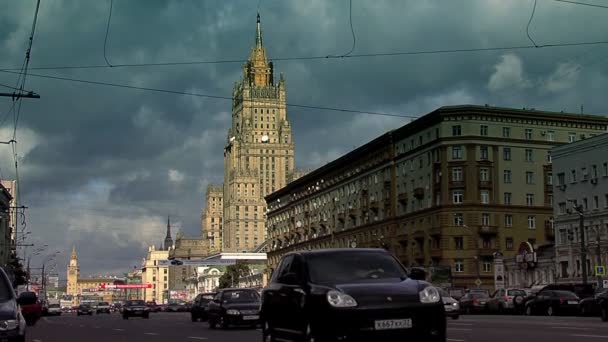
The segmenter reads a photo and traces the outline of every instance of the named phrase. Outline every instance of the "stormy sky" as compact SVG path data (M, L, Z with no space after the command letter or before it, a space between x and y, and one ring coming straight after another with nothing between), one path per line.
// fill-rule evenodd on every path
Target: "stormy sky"
M69 69L45 67L105 65L104 44L110 0L42 0L25 87L41 95L41 99L24 99L16 131L22 204L28 206L26 221L30 243L49 246L46 252L31 259L38 264L46 254L60 250L56 265L63 278L71 247L76 244L83 274L119 273L140 264L148 245L163 241L167 215L171 214L174 232L181 229L186 235L198 235L206 185L223 181L223 149L230 120L230 100L122 88L39 77L48 76L228 97L254 42L256 11L261 13L265 47L270 58L276 58L274 70L285 74L289 103L303 105L417 116L444 105L477 104L578 112L601 114L608 112L608 44L473 52L377 56L372 55L398 52L488 48L587 42L608 40L608 9L571 4L553 0L538 0L528 32L534 43L528 39L526 28L533 10L534 0L352 0L352 24L356 39L352 58L284 60L292 57L341 56L353 48L348 0L163 0L114 0L105 53L110 64L129 64L206 61L224 61L219 63ZM287 111L294 130L297 168L316 168L380 134L409 122L409 118L350 113L293 107ZM18 76L12 72L23 63L36 0L0 0L0 84L15 85ZM0 98L0 141L11 140L14 126L11 98ZM3 180L16 177L10 145L0 145L0 170ZM0 86L0 92L11 90Z

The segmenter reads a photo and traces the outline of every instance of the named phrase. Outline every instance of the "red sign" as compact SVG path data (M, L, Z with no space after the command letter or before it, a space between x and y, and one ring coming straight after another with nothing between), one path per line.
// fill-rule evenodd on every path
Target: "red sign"
M133 289L152 288L152 284L123 284L119 285L109 284L100 284L99 288L102 289Z

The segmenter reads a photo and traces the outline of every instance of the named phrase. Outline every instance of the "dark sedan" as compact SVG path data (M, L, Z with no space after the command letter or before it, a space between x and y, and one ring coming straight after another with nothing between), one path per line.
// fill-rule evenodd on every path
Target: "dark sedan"
M328 340L401 341L411 338L419 338L427 342L446 341L446 320L444 306L438 289L421 280L425 274L418 274L413 278L408 276L408 272L394 256L384 249L335 249L293 252L285 255L262 294L262 306L261 315L264 341L284 340L301 341Z
M80 304L77 309L77 316L84 315L91 315L93 314L93 310L89 304Z
M218 292L208 305L208 319L209 327L212 329L219 325L220 327L225 329L231 325L238 326L247 326L254 327L259 324L260 297L257 291L250 289L223 289Z
M463 296L460 300L460 305L461 309L467 314L478 313L482 313L487 311L487 304L491 297L485 292L469 292Z
M579 311L582 316L598 316L600 313L600 307L599 302L602 297L608 296L608 289L601 289L593 296L582 299L579 303Z
M199 294L194 300L192 304L190 312L191 312L191 319L193 323L199 320L206 321L208 318L208 305L210 301L215 297L215 293L206 293L202 294Z
M547 290L543 289L532 299L526 302L526 315L543 314L550 316L562 314L569 314L574 315L578 313L579 299L573 292L556 290Z
M128 300L123 307L122 314L123 319L128 319L131 317L141 317L145 319L149 318L150 309L147 307L146 303L142 300Z

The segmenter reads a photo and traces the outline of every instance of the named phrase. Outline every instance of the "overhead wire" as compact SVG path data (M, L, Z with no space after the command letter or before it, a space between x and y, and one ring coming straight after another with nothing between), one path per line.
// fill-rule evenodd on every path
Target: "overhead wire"
M528 39L532 42L534 46L538 46L538 45L531 37L529 29L535 14L537 4L537 0L533 0L533 6L531 14L528 22L526 28L526 32Z
M365 53L345 55L327 55L284 57L272 58L272 61L294 61L317 60L332 60L385 57L447 54L488 52L499 51L541 49L567 47L591 46L596 45L607 45L608 41L603 40L592 41L530 45L517 45L498 47L474 48L443 49L385 52ZM62 65L52 66L30 67L29 70L54 70L77 69L94 69L115 68L165 66L178 66L191 65L243 63L247 61L246 59L221 59L217 60L208 60L176 62L134 63L112 64L111 67L105 64L87 65ZM21 70L21 68L9 67L4 68L0 68L0 71L14 71Z
M553 1L559 2L572 4L577 5L587 6L591 7L608 9L608 6L582 2L565 0L555 0Z
M107 22L105 35L103 49L103 53L104 59L108 67L113 67L111 63L109 61L106 54L106 49L111 20L112 14L113 4L113 0L109 0L110 2L108 19Z

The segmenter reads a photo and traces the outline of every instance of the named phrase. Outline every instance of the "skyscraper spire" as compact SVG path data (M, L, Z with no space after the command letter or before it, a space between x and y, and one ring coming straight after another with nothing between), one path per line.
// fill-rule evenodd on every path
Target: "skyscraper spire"
M164 242L164 249L167 250L173 245L172 236L171 238L170 222L170 218L168 215L167 223L166 236Z
M262 43L262 37L261 24L260 15L258 11L257 15L257 19L256 38L256 48L262 48L263 44Z
M74 245L72 250L70 259L75 260L77 259L77 253L75 247Z

